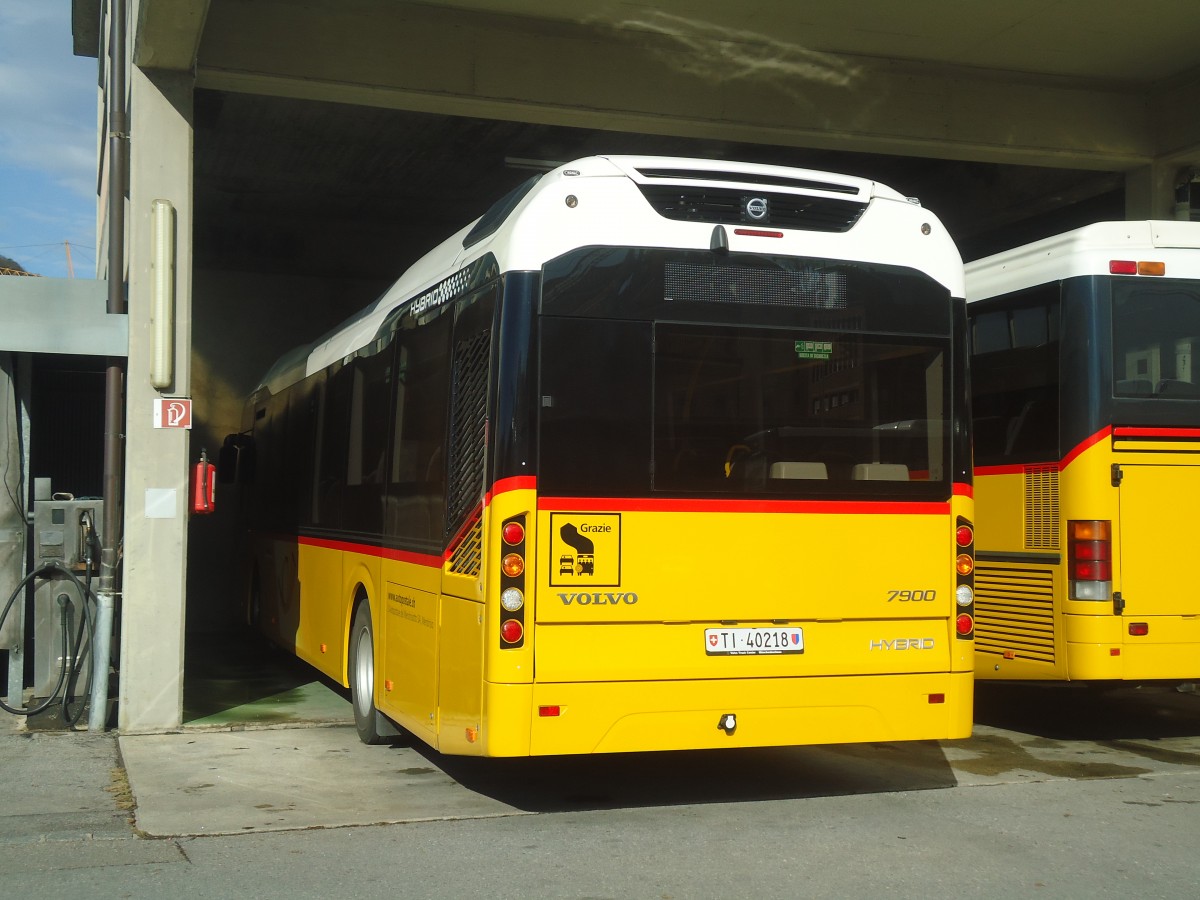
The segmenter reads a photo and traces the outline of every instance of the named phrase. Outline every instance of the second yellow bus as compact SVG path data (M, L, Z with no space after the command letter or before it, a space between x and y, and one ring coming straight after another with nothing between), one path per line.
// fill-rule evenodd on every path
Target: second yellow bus
M1170 221L1102 222L968 264L966 269L971 336L978 534L976 676L983 679L1112 680L1192 679L1200 676L1200 599L1187 574L1197 546L1196 508L1200 498L1200 257L1200 223Z

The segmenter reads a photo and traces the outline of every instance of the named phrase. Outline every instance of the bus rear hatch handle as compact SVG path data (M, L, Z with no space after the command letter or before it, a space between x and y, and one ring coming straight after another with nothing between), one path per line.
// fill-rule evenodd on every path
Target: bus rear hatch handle
M1123 472L1119 463L1113 463L1111 466L1111 483L1113 487L1119 487L1123 478Z
M1126 604L1121 592L1113 592L1113 599L1114 615L1121 615L1125 608Z

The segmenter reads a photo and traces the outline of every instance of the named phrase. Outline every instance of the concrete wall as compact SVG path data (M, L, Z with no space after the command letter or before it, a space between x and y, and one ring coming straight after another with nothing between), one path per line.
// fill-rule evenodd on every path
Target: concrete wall
M191 106L193 83L189 73L143 71L134 66L129 79L130 145L127 264L128 274L129 351L126 384L124 564L119 612L121 617L119 727L126 732L165 730L179 725L182 719L182 683L186 597L189 433L183 429L153 427L153 405L161 397L191 397L192 155ZM152 269L151 209L154 200L168 200L175 211L174 241L175 363L173 382L160 391L151 386L149 377L154 343L151 325Z

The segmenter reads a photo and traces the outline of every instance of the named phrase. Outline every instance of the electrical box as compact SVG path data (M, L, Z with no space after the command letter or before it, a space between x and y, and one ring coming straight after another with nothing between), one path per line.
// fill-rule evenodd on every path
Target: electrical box
M79 669L78 683L72 686L72 693L81 693L88 682L90 636L79 637L87 622L84 605L87 601L78 583L65 572L57 570L35 578L33 602L33 697L46 698L55 690L65 666ZM82 585L88 581L89 544L103 519L103 500L58 499L58 495L48 500L34 500L33 569L55 562L67 567ZM91 552L93 572L99 561L97 552ZM63 645L64 624L66 628L66 649Z

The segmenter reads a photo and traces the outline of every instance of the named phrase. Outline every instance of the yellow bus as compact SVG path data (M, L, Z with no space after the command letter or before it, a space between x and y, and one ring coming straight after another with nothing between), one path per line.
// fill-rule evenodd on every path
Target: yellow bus
M1200 676L1200 601L1180 572L1196 545L1195 505L1200 497L1200 372L1193 358L1200 342L1200 223L1169 221L1099 223L976 261L966 266L970 324L977 516L977 678L1094 681L1101 680L1191 679Z
M249 400L245 433L230 437L223 469L236 464L249 510L248 615L256 628L349 688L360 738L373 744L402 729L446 754L516 756L963 737L972 719L972 500L961 257L938 219L914 201L870 180L792 168L688 159L591 156L527 181L415 264L378 300L340 328L280 360Z

